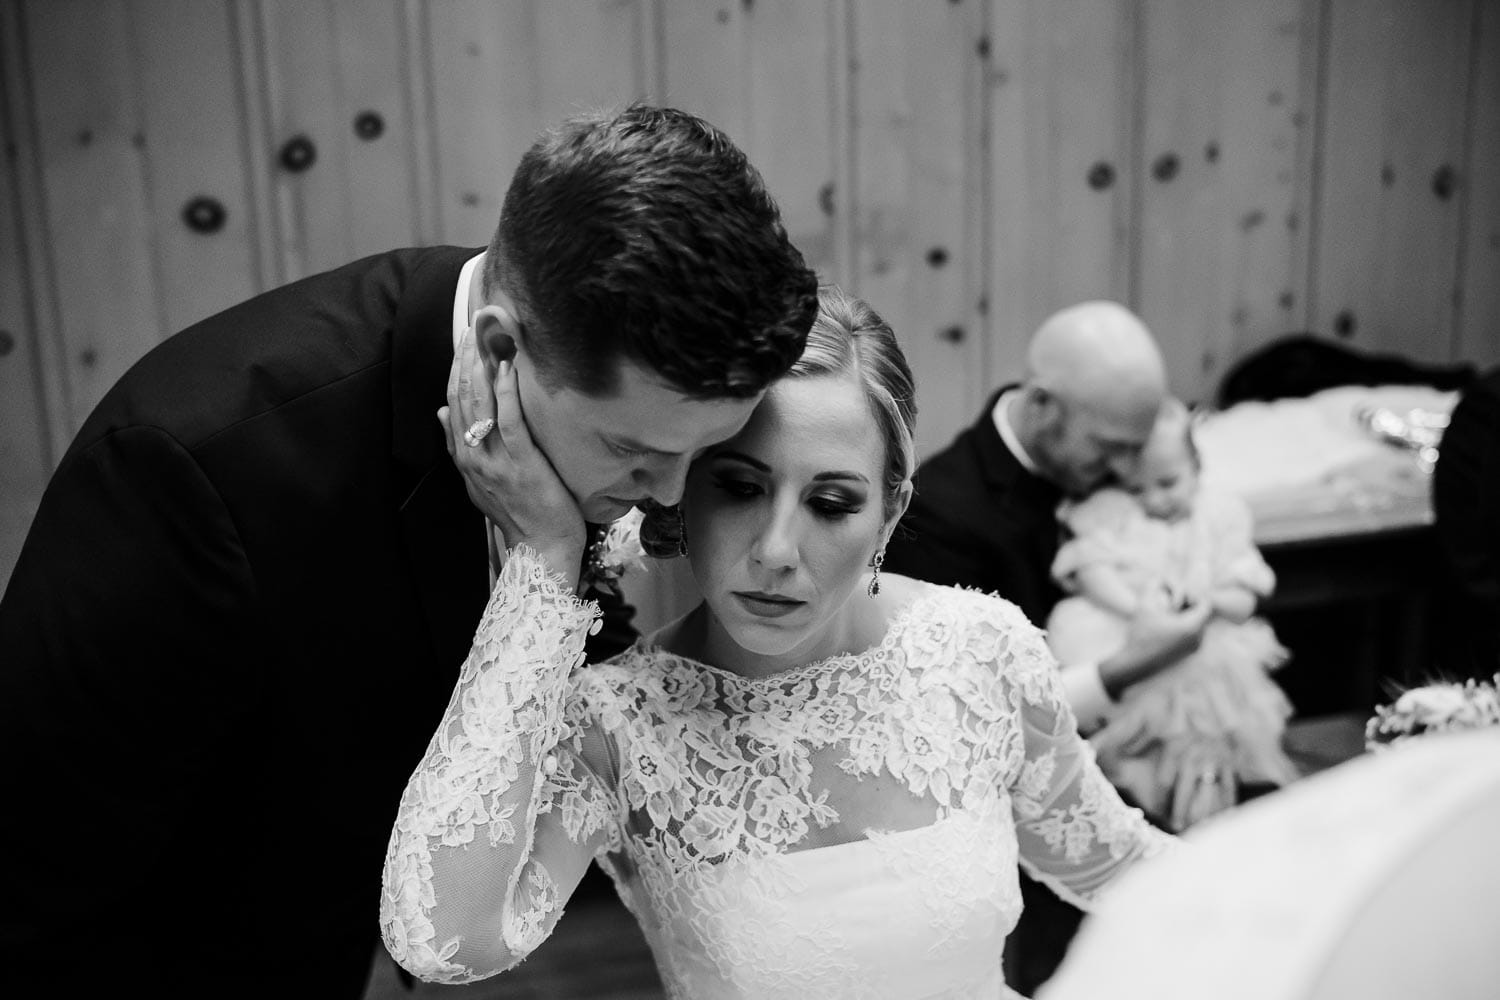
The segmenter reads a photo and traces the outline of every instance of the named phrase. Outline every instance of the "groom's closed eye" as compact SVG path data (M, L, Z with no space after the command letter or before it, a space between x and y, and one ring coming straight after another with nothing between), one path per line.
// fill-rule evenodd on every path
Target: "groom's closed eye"
M606 448L614 455L624 458L643 458L653 454L650 450L630 447L626 445L605 439Z

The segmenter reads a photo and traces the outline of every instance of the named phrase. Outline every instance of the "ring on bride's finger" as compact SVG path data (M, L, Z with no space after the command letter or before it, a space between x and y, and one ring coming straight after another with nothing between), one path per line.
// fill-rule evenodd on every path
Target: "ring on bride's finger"
M466 444L470 447L477 447L493 430L495 426L495 420L486 418L481 420L477 420L465 431L464 438Z

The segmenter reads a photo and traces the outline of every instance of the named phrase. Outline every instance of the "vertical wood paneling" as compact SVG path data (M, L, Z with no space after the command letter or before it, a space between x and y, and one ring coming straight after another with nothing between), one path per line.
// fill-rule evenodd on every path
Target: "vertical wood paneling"
M417 54L401 49L405 12L398 3L349 0L278 0L266 6L266 37L272 89L271 128L276 146L268 151L280 201L289 277L324 269L362 255L414 242L417 230L412 160L415 156L402 66ZM317 149L317 161L301 174L288 171L273 158L285 142L297 135L306 135ZM365 113L379 120L379 134L358 135L355 122Z
M1454 333L1459 197L1441 195L1440 172L1461 170L1469 70L1473 0L1330 0L1329 51L1319 178L1320 201L1313 283L1315 329L1348 337L1352 346L1366 350L1393 351L1421 361L1447 361Z
M855 166L853 233L856 257L852 291L869 301L891 324L903 344L917 382L919 452L925 454L946 443L956 428L971 421L984 389L982 358L982 226L976 209L981 193L982 82L983 10L979 3L915 4L886 0L853 5L850 92L854 110L852 144Z
M273 148L260 152L274 179L287 279L337 266L359 256L413 243L417 233L413 171L414 147L405 90L404 61L417 55L402 49L406 12L397 0L262 0L262 22ZM304 136L316 152L311 165L299 172L288 169L278 158L286 143ZM358 135L356 121L366 113L379 120L378 135Z
M122 0L52 0L27 3L23 9L32 80L35 125L50 242L46 264L55 277L62 359L70 392L70 422L75 428L114 381L160 337L162 331L152 264L153 227L148 210L142 151L144 131L136 101L139 87L131 65L129 8Z
M1298 182L1309 178L1299 155L1312 152L1297 140L1313 96L1300 92L1303 39L1317 24L1317 7L1306 0L1145 0L1140 45L1144 95L1141 107L1141 203L1137 309L1162 345L1174 393L1191 401L1211 400L1226 366L1268 340L1295 328L1305 294L1305 274L1297 268L1306 231L1296 216Z
M440 223L438 211L438 193L435 173L437 149L432 99L431 41L423 0L400 0L402 16L401 33L398 43L405 55L404 64L405 92L403 96L411 137L413 220L416 242L421 245L440 243Z
M498 219L501 201L517 162L541 130L576 112L623 105L650 92L654 79L652 26L654 22L644 0L590 0L565 4L528 0L499 4L481 0L432 4L427 9L431 54L441 237L446 242L475 245L487 243Z
M257 238L248 185L249 148L246 143L235 75L224 68L236 66L232 16L224 0L141 0L131 7L131 31L138 78L148 205L154 238L151 247L163 330L169 334L253 294L265 286L254 250ZM212 233L195 232L182 217L188 203L199 196L213 199L225 208L224 228Z
M11 332L28 331L32 362L41 410L36 429L40 437L36 447L47 456L49 469L65 449L73 433L71 390L63 357L65 346L60 334L56 274L52 267L42 159L35 121L35 105L30 67L33 54L24 25L22 3L10 0L0 4L0 116L3 126L4 156L10 186L0 196L12 198L8 228L21 256L15 259L16 271L7 270L17 290L14 296L7 292L10 315L24 315L26 321ZM17 365L8 379L21 379Z
M0 593L3 593L53 464L47 427L42 353L38 349L33 293L26 282L29 272L20 207L25 199L19 165L21 151L30 147L18 141L17 133L26 123L15 121L9 101L0 108L0 139L4 144L4 155L0 157ZM9 32L17 29L12 10L0 11L0 29ZM19 54L8 39L0 58L9 61ZM7 91L18 82L9 72L3 82Z
M407 77L403 67L421 54L404 49L404 12L398 0L334 0L332 6L341 98L334 127L343 134L347 159L346 180L349 202L350 258L413 244L418 236L413 161L417 156L405 93ZM360 125L377 120L381 127L362 131Z
M1487 367L1500 364L1500 0L1480 0L1476 21L1474 69L1468 127L1468 157L1460 180L1464 201L1463 240L1461 250L1459 316L1454 358Z
M706 4L692 0L664 0L663 23L664 102L698 114L727 132L748 155L780 206L790 236L813 268L827 279L840 280L849 272L837 249L835 210L850 194L840 190L843 117L847 111L836 103L835 76L842 73L839 32L845 29L843 4L829 0L766 0L753 4Z
M1135 27L1135 3L1100 3L1095 0L990 0L991 67L987 75L989 136L988 201L982 212L987 229L989 318L986 367L991 385L1013 381L1024 372L1025 347L1033 330L1053 311L1081 301L1100 298L1129 301L1132 188L1136 180L1130 129L1134 112L1133 46Z

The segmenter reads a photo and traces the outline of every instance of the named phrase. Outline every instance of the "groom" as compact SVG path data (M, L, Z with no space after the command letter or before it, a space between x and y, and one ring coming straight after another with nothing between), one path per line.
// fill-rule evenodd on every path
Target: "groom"
M798 357L816 308L816 280L788 239L774 203L741 152L715 127L679 111L635 105L619 114L573 120L538 140L516 169L493 240L484 252L443 246L382 253L253 298L166 340L123 377L85 423L51 480L0 607L0 730L7 770L6 901L0 921L0 984L47 981L46 995L97 994L132 981L153 994L360 997L376 937L379 872L401 791L444 709L487 598L490 569L484 518L509 523L478 483L503 449L456 447L438 420L457 346L492 370L508 359L529 429L590 521L611 520L644 500L675 503L692 453L735 433L767 385Z

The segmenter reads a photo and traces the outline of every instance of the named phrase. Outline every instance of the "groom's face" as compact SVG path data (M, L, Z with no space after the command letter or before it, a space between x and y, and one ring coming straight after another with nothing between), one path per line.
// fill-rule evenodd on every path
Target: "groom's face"
M644 367L622 360L617 392L607 396L592 396L567 387L549 390L538 380L535 367L523 349L517 356L516 367L521 403L531 433L579 504L586 519L597 524L612 521L649 498L669 507L679 501L690 461L705 448L730 438L745 425L760 398L703 400L686 397Z

